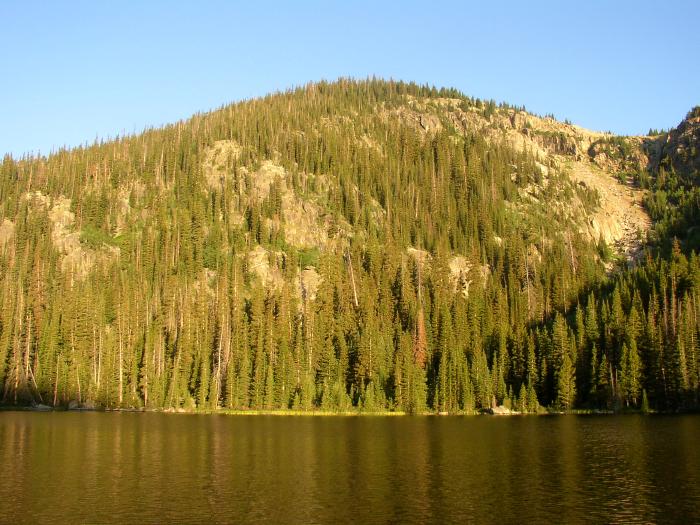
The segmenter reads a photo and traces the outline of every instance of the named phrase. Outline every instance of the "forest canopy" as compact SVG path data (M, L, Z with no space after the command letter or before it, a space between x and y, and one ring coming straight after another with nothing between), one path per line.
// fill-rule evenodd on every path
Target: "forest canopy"
M501 404L524 413L550 408L651 408L666 410L697 408L700 394L698 332L700 279L697 172L695 148L622 177L646 191L645 204L654 226L630 262L603 241L586 234L572 215L591 212L600 204L595 189L577 184L538 153L492 138L525 114L524 109L471 98L453 90L392 81L341 79L235 104L162 128L40 157L4 158L0 167L0 392L2 403L162 408L440 412L469 413ZM599 142L621 153L607 156L628 169L636 150L624 137ZM566 136L529 129L527 133L548 147L567 152ZM477 120L490 123L491 133L466 125Z

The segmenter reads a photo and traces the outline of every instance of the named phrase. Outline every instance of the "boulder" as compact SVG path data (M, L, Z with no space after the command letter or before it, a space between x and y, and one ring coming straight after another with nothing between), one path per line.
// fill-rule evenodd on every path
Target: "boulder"
M500 406L493 407L488 410L488 413L492 415L505 415L503 416L516 415L520 413L518 412L510 409L502 405Z

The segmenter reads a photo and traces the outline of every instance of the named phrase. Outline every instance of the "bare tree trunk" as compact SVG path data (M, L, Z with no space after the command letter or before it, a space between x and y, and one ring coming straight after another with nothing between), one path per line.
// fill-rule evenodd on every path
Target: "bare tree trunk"
M217 361L216 384L216 398L215 407L218 408L219 404L221 385L221 362L222 344L224 333L224 322L221 323L217 352Z
M118 329L119 331L119 362L118 366L119 370L119 376L118 381L119 387L118 402L121 407L123 400L123 339L121 327L121 318L120 320Z
M525 254L526 276L527 298L528 319L530 319L531 307L531 292L530 287L529 264L529 260L527 248L526 249Z
M54 408L57 404L58 383L59 379L59 366L60 360L59 362L60 355L57 355L56 360L56 372L54 388L53 403Z
M98 395L99 393L100 386L101 380L101 368L102 346L103 343L102 338L102 331L99 335L98 350L98 354L97 377L96 384L97 390Z
M575 260L572 243L571 239L571 235L568 231L567 234L567 238L569 247L570 257L570 263L574 276L576 276L577 269L576 267Z
M81 386L79 372L79 368L80 367L76 366L76 375L78 391L78 403L80 404L82 403Z
M359 307L359 306L354 275L353 267L352 262L352 257L349 251L347 254L347 259L349 264L349 268L352 286L355 309Z
M30 368L29 364L30 360L31 340L32 334L31 329L32 331L32 326L31 317L28 311L27 316L27 337L25 353L24 359L25 363L25 382L29 377Z

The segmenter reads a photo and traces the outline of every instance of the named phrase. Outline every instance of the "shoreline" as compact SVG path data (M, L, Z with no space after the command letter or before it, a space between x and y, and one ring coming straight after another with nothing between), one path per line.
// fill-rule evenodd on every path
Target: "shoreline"
M403 411L372 411L352 410L348 411L300 410L292 410L278 409L274 410L254 409L247 410L222 408L216 409L150 408L114 408L106 407L84 408L53 407L44 405L30 406L0 405L0 412L103 412L126 413L151 413L174 414L205 415L243 416L332 417L407 417L414 416L423 417L427 416L442 417L487 416L499 418L508 417L584 415L602 416L621 415L674 415L695 414L699 412L689 410L667 411L660 411L652 410L645 412L638 410L625 410L621 411L590 409L576 409L568 411L543 410L536 413L522 413L518 412L504 413L492 413L487 410L468 412L455 412L451 413L428 411L417 413L411 413Z

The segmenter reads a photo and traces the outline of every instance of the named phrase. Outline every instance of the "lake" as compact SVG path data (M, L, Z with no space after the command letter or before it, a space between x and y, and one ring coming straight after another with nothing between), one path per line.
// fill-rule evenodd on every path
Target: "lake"
M700 522L700 416L404 417L341 417L241 416L144 413L0 412L0 523L105 522L136 523L183 522L357 523L672 522Z

